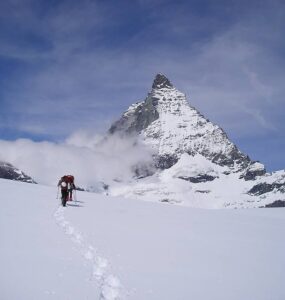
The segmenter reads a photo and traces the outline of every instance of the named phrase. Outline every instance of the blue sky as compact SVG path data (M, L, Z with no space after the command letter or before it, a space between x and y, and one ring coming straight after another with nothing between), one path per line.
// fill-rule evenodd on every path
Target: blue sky
M176 87L187 94L190 104L212 121L221 126L238 146L253 159L263 161L269 170L285 169L285 123L284 117L285 103L285 1L219 1L115 0L48 1L32 0L3 0L0 4L0 140L12 140L26 138L36 141L62 141L78 129L104 133L113 121L131 104L146 97L156 73L161 72L168 76Z

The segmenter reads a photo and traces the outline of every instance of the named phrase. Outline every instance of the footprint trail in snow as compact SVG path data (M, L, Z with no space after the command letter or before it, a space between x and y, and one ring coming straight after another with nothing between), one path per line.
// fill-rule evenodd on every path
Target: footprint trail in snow
M84 239L81 233L77 230L65 219L64 214L65 208L60 206L54 214L57 223L64 231L67 236L69 236L72 241L77 247L80 252L84 257L91 265L92 269L91 280L95 280L99 282L100 290L100 300L122 300L126 297L123 297L123 288L121 284L119 279L110 272L108 260L100 256L94 248L93 246L88 244Z

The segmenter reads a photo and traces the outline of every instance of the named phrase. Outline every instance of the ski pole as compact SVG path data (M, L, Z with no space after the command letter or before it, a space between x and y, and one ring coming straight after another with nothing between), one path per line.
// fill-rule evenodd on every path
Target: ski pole
M77 206L77 196L76 189L74 189L74 199L76 203Z

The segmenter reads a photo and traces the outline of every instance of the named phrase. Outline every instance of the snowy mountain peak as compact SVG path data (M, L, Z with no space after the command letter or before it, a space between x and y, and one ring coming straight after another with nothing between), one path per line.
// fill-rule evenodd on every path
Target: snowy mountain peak
M155 77L154 81L153 82L152 88L155 89L169 88L173 88L173 86L169 79L164 75L162 73L158 73Z
M112 195L126 195L130 197L150 197L159 201L173 203L183 203L187 205L198 207L254 207L278 201L283 201L285 192L285 170L275 174L268 174L263 164L253 161L245 154L241 152L235 144L231 142L224 130L204 117L201 113L189 104L186 95L176 89L164 75L158 74L155 79L152 90L148 94L145 100L131 105L118 121L111 126L109 133L113 134L138 136L151 151L153 158L152 165L135 166L135 180L132 184L127 183L112 187L111 191Z
M191 107L186 98L185 94L177 90L164 75L158 74L154 81L153 88L144 101L131 105L119 120L112 125L109 131L112 134L116 132L122 134L137 134L141 136L144 141L156 154L156 165L161 169L169 168L177 162L183 153L187 153L193 156L199 154L219 165L226 165L232 169L245 169L251 162L249 158L238 150L236 146L230 141L224 131L218 126L212 123L200 114L195 108Z

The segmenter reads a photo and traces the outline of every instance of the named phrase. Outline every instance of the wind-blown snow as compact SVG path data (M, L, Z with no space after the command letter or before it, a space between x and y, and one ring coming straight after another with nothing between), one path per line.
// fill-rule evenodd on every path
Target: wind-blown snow
M0 298L12 300L25 299L53 299L57 300L100 299L112 300L117 299L143 300L174 299L184 300L195 299L230 300L251 299L265 300L274 299L285 299L283 284L285 273L284 238L285 218L284 209L218 210L204 210L140 201L109 197L90 193L77 193L77 202L70 203L65 209L59 206L59 200L56 200L56 188L27 184L0 179L1 198L0 223L1 246L0 251L1 277L0 284Z

